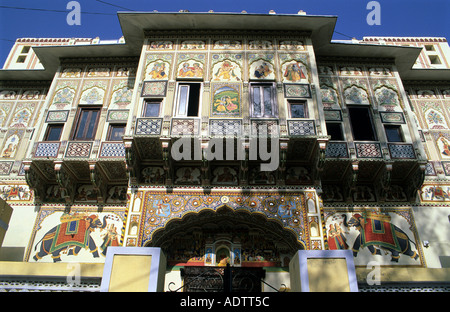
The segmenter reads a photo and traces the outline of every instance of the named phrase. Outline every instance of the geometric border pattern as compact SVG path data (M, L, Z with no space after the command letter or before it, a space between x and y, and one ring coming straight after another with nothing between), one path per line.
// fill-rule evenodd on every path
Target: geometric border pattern
M446 176L450 176L450 162L441 162L442 166L444 170L444 172Z
M355 143L357 155L358 158L381 158L382 156L381 147L379 143Z
M210 119L210 135L241 135L241 130L242 122L243 121L239 120Z
M251 134L259 136L259 135L264 136L278 136L279 134L279 129L278 120L251 120Z
M435 176L437 175L434 166L433 162L428 162L426 165L425 175L430 176ZM445 170L445 166L443 162L442 164L444 168L444 172ZM446 175L448 175L447 172Z
M303 121L295 120L288 120L288 129L289 135L300 136L308 136L315 135L315 122L312 120Z
M69 142L66 151L66 157L89 157L92 145L92 142Z
M161 133L162 123L162 118L138 118L136 122L135 134L138 135L158 135Z
M390 153L391 154L391 158L400 159L414 159L416 158L413 146L412 144L388 144Z
M340 158L338 157L347 158L350 156L348 154L347 143L342 142L329 142L327 145L325 153L326 158L327 157L334 158Z
M39 142L37 145L34 155L34 157L57 157L60 145L60 142Z
M197 135L199 132L199 124L200 124L198 119L172 119L171 132L172 135Z
M103 142L101 146L101 150L99 157L103 158L104 157L124 157L125 155L125 151L124 144L120 142Z
M14 161L9 161L5 162L0 162L0 175L9 175L14 163Z

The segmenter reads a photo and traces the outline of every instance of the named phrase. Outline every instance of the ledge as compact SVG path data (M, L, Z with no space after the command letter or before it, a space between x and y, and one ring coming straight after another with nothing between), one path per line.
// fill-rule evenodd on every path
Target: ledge
M381 279L381 283L414 282L429 282L450 283L450 268L407 268L403 267L399 268L390 267L388 268L381 268L380 271ZM367 269L364 267L356 268L356 273L358 282L366 282L367 277L369 273L373 272L373 269Z
M44 277L62 277L73 276L74 272L74 265L76 264L80 265L81 278L102 278L104 263L44 263L24 262L0 261L0 277L19 277L23 276Z

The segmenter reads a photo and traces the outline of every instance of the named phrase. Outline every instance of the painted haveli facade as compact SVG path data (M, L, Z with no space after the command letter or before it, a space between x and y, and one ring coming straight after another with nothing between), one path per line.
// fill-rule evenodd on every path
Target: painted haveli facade
M124 37L116 42L102 42L97 39L78 39L82 45L66 39L18 39L0 75L0 193L13 210L0 253L3 289L48 289L97 290L107 246L161 247L167 258L166 291L181 287L180 267L201 266L263 267L265 282L277 289L289 287L289 263L297 250L352 249L361 291L395 288L448 289L450 257L449 239L450 197L450 50L445 38L367 38L342 42L330 41L337 18L307 15L184 13L118 13ZM75 287L9 272L6 267L37 264L50 269L61 268L61 263L79 263L95 272L82 278L85 284ZM382 267L382 286L369 286L366 278L371 260ZM260 165L275 161L275 170L264 171Z

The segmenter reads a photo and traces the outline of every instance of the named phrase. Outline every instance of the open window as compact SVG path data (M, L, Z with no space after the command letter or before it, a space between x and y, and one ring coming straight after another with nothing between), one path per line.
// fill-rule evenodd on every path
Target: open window
M376 141L377 139L374 126L371 112L369 106L348 106L349 118L352 130L354 141Z
M250 93L251 100L250 103L251 117L277 117L278 111L276 103L276 89L274 83L258 83L254 84L251 84Z
M331 137L330 141L342 141L344 140L344 136L341 123L331 122L327 122L326 125L328 135L332 136Z
M199 110L200 104L200 91L201 83L183 83L178 84L177 96L176 109L175 115L178 117L198 117Z

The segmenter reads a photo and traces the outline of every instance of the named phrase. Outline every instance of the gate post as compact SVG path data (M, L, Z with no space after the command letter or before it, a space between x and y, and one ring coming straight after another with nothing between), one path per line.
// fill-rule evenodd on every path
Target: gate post
M225 293L231 293L232 291L232 270L229 263L228 262L224 270L224 283L223 288Z
M357 292L358 288L352 252L351 250L299 250L290 262L289 269L291 280L291 287L292 291L301 292L325 292L329 291L336 292Z
M164 289L164 282L166 266L166 260L165 256L160 248L152 247L108 247L106 257L101 287L101 292L162 292Z

